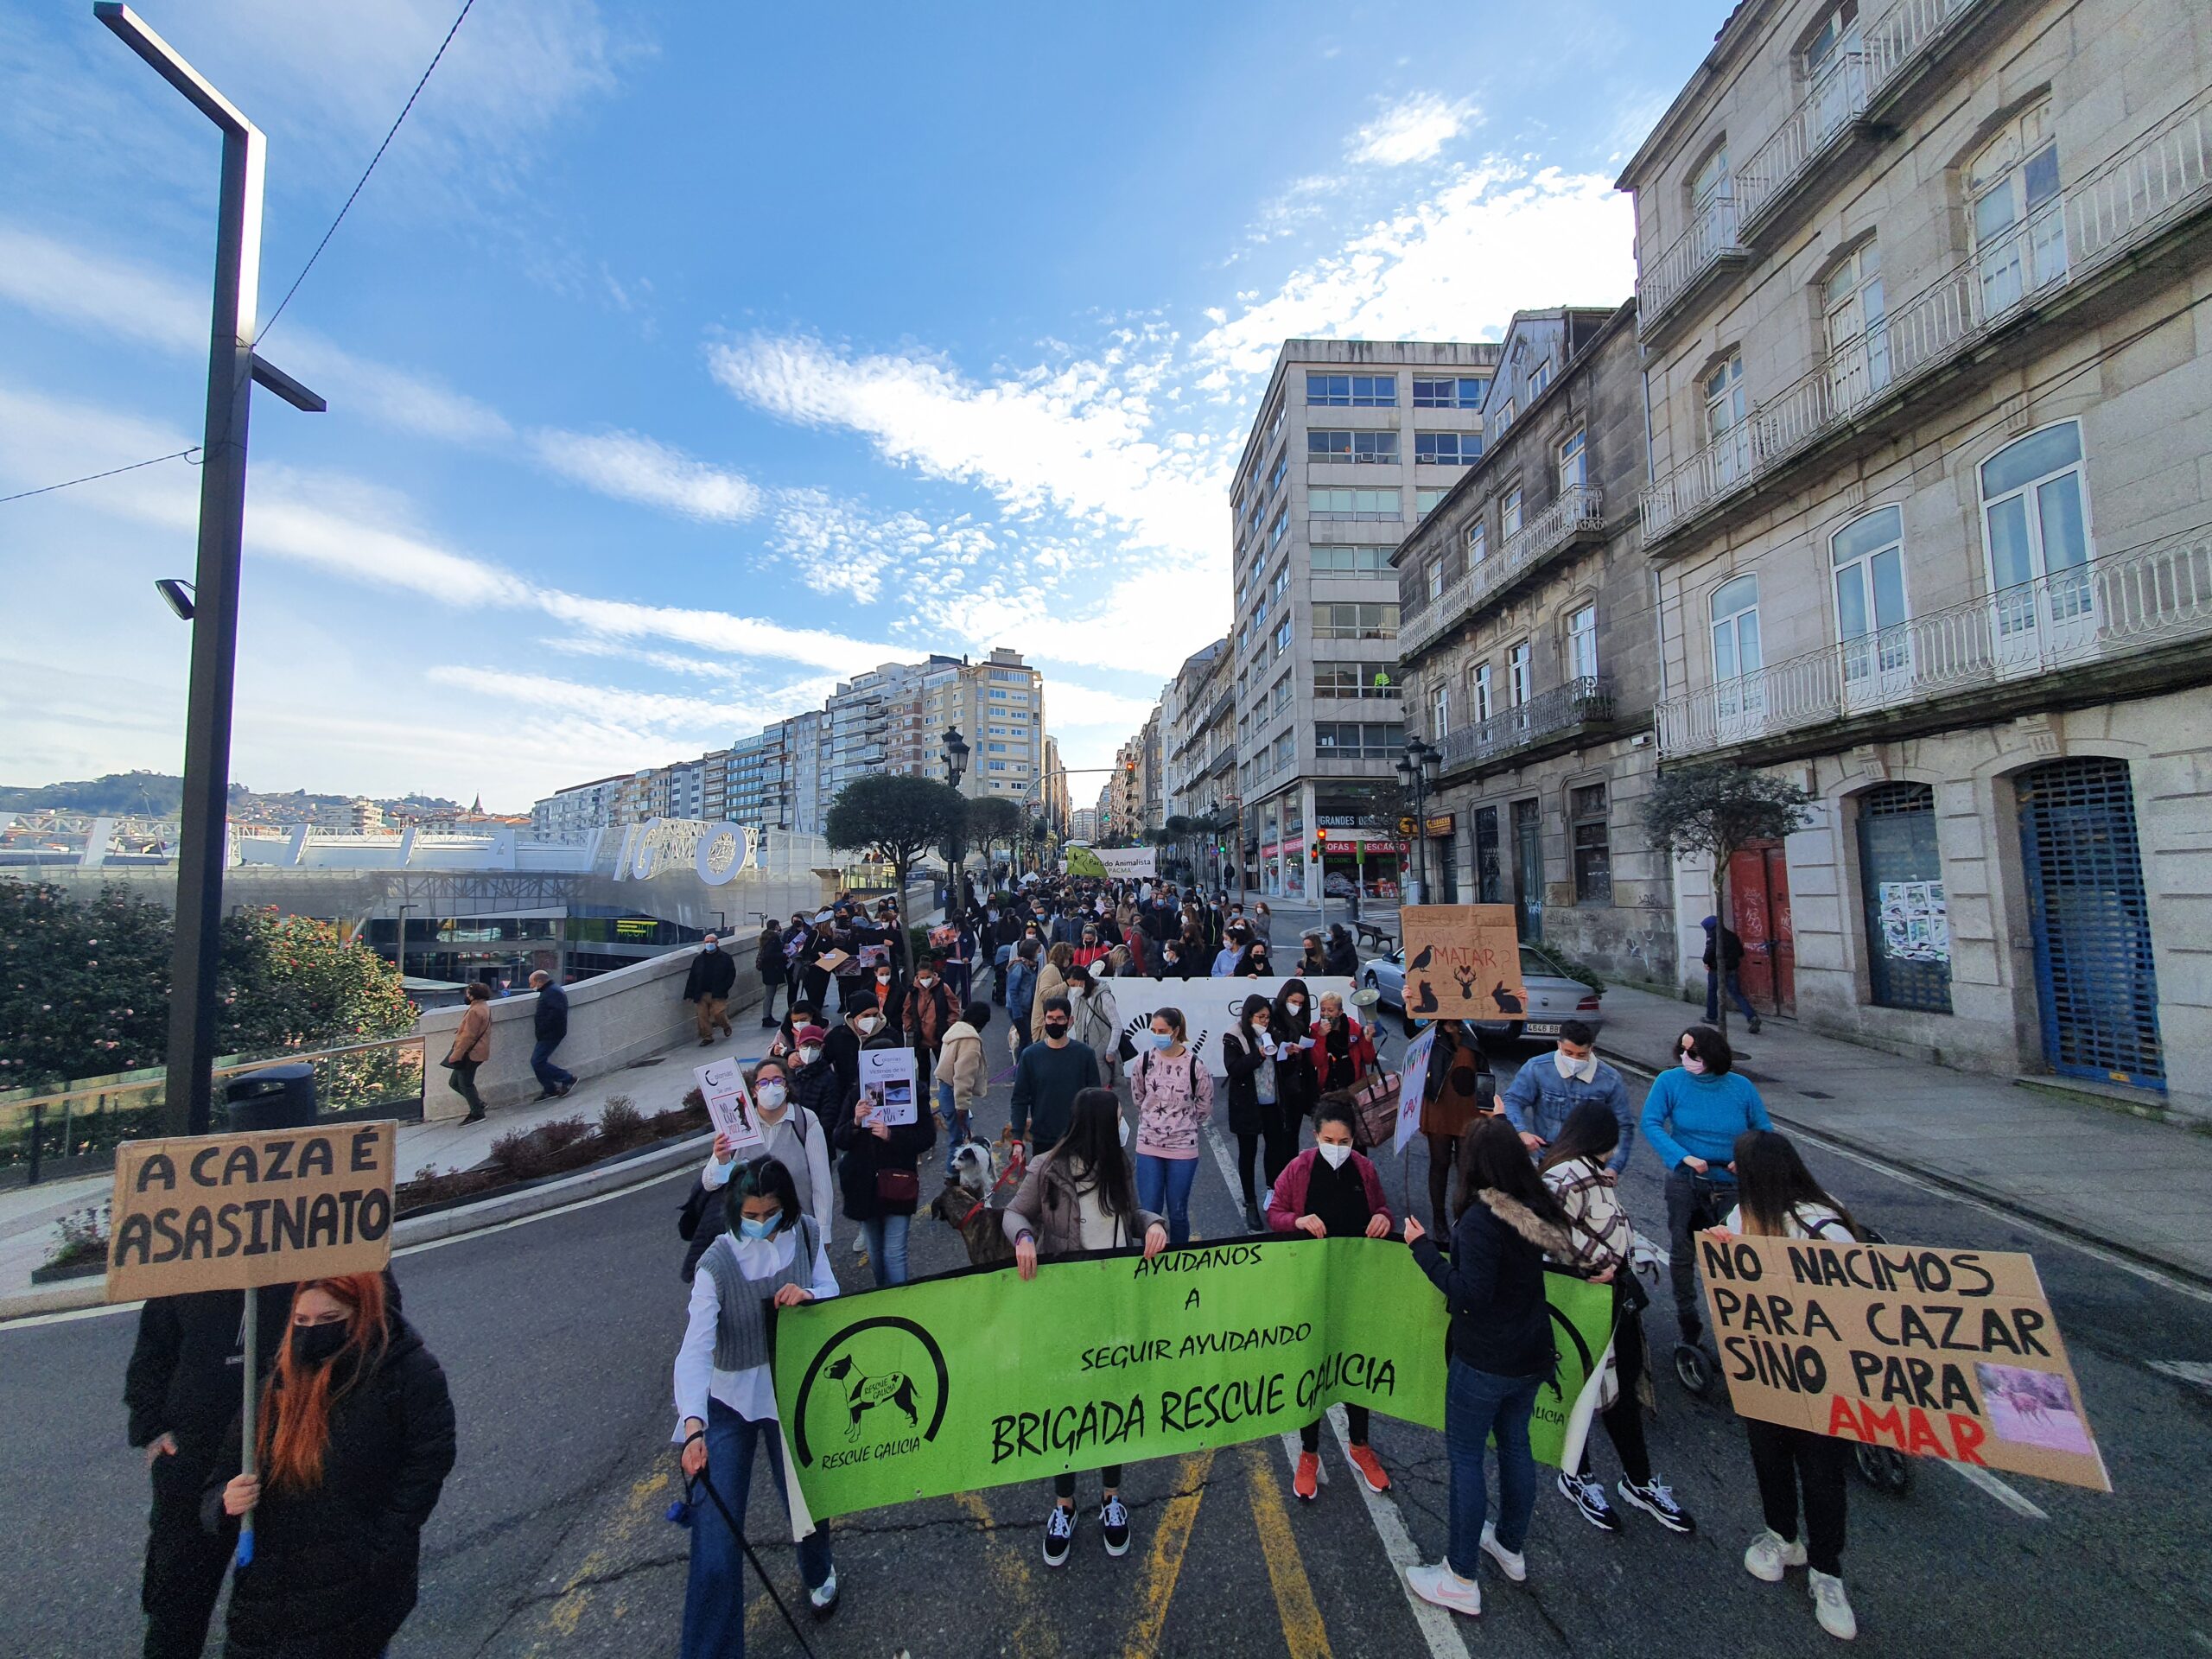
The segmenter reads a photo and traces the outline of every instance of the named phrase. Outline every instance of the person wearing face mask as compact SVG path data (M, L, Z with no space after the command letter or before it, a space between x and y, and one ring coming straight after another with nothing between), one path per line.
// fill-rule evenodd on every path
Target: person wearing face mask
M887 1037L887 1022L878 1007L865 1002L854 1005L839 1025L827 1034L824 1044L825 1055L836 1071L840 1085L839 1110L842 1109L842 1096L858 1088L859 1069L857 1056L861 1049Z
M367 1272L303 1282L294 1295L280 1352L264 1386L256 1415L256 1475L243 1474L241 1423L235 1414L201 1503L208 1530L228 1540L247 1509L254 1510L255 1555L233 1574L223 1652L235 1659L315 1655L317 1659L376 1659L412 1611L418 1592L420 1536L455 1459L455 1416L443 1370L392 1304L385 1274Z
M1224 931L1221 946L1215 955L1211 969L1211 976L1230 976L1234 975L1249 942L1249 935L1240 924L1232 924Z
M828 1034L822 1027L810 1021L798 1027L791 1048L780 1058L785 1068L792 1104L813 1116L826 1137L832 1130L843 1098L845 1084L827 1052Z
M1166 980L1186 980L1192 976L1192 965L1189 955L1190 941L1185 938L1171 935L1161 944L1158 977Z
M1166 1214L1170 1243L1178 1247L1190 1241L1189 1198L1198 1166L1203 1128L1212 1113L1215 1092L1211 1075L1198 1056L1188 1047L1185 1017L1178 1008L1162 1007L1154 1012L1129 1072L1132 1100L1138 1116L1135 1161L1138 1200L1144 1208Z
M1429 1196L1440 1236L1450 1236L1445 1206L1448 1175L1458 1166L1461 1142L1479 1120L1493 1113L1496 1098L1495 1079L1475 1033L1465 1021L1440 1020L1426 1073L1420 1128L1427 1144Z
M711 1046L716 1029L725 1039L734 1033L727 1012L727 1001L735 983L736 963L721 949L716 934L707 933L688 970L683 996L684 1001L694 1002L700 1046Z
M1270 946L1264 941L1254 938L1245 948L1236 960L1231 972L1231 977L1251 978L1266 978L1274 976L1275 970L1272 964Z
M1317 1028L1309 988L1302 979L1287 980L1274 1001L1271 1031L1278 1045L1277 1075L1285 1111L1292 1127L1291 1153L1296 1151L1296 1127L1310 1114L1319 1097L1317 1060L1324 1036Z
M1320 933L1318 930L1308 930L1301 936L1301 950L1296 969L1300 975L1323 976L1329 973Z
M1017 1142L1026 1141L1033 1147L1050 1147L1066 1133L1076 1096L1082 1090L1099 1086L1099 1057L1087 1046L1071 1039L1074 1014L1068 997L1061 995L1039 999L1043 1039L1024 1049L1017 1062L1010 1101L1009 1136Z
M1073 952L1072 961L1074 965L1087 968L1107 958L1110 949L1103 940L1098 924L1088 922L1084 928L1081 941Z
M1039 941L1033 927L1016 946L1008 966L1006 1000L1016 1057L1033 1039L1033 1014L1036 1004L1039 979Z
M1347 1013L1339 993L1324 993L1319 1001L1319 1016L1313 1031L1320 1041L1309 1055L1318 1077L1318 1086L1322 1096L1351 1089L1376 1064L1376 1052L1370 1038L1360 1022Z
M1035 998L1039 1006L1052 997L1065 997L1067 993L1067 975L1074 965L1074 949L1072 945L1056 943L1045 952L1045 964L1039 973Z
M902 1020L908 988L903 983L896 968L887 959L873 964L868 970L860 995L862 1001L873 1000L885 1017L887 1028L894 1038L903 1038Z
M1272 912L1268 905L1262 899L1255 902L1252 926L1255 936L1259 941L1271 943L1272 932Z
M946 1033L960 1017L961 1004L943 976L940 957L932 953L924 956L900 1005L897 1024L899 1033L914 1052L918 1098L930 1099L934 1065Z
M1120 1022L1116 1001L1103 971L1076 967L1068 971L1067 993L1072 1014L1072 1035L1075 1040L1090 1048L1100 1058L1102 1075L1096 1080L1109 1088L1115 1085L1119 1068Z
M725 1191L726 1229L702 1257L692 1285L686 1327L672 1369L681 1470L687 1484L706 1479L714 1495L690 1505L690 1551L679 1654L685 1659L742 1659L746 1611L742 1543L754 1460L764 1450L775 1485L788 1510L789 1498L766 1339L766 1306L789 1307L839 1294L822 1236L799 1203L791 1172L775 1158L759 1158L737 1169ZM818 1524L797 1547L800 1575L817 1618L827 1618L837 1605L838 1589L828 1533Z
M947 1030L941 1046L937 1079L940 1119L946 1135L946 1176L954 1175L953 1155L957 1147L972 1137L974 1112L988 1090L988 1069L982 1033L991 1020L991 1004L976 999L962 1008L959 1017Z
M906 1246L911 1219L919 1203L918 1163L935 1143L938 1125L925 1093L917 1091L914 1122L894 1125L874 1121L871 1103L855 1083L845 1091L831 1139L840 1154L837 1173L846 1216L857 1223L879 1288L906 1282L908 1276ZM864 1047L877 1051L900 1046L895 1036L880 1030L866 1039Z
M1352 1148L1357 1106L1349 1094L1332 1094L1319 1102L1315 1145L1286 1164L1274 1186L1265 1218L1271 1231L1325 1237L1387 1238L1395 1225L1378 1173L1370 1160ZM1389 1479L1370 1446L1370 1412L1366 1407L1347 1402L1345 1408L1350 1459L1369 1488L1378 1494L1389 1489ZM1310 1503L1318 1497L1320 1421L1318 1417L1301 1430L1301 1452L1294 1474L1294 1493Z
M1262 1200L1255 1182L1255 1164L1264 1155L1265 1187L1269 1198L1278 1174L1296 1152L1297 1125L1284 1106L1278 1065L1279 1046L1270 1028L1274 1011L1267 999L1255 994L1245 999L1236 1027L1223 1034L1224 1068L1227 1078L1229 1124L1238 1142L1237 1165L1248 1229L1255 1234L1265 1230Z
M1700 1226L1712 1224L1726 1214L1735 1200L1734 1144L1747 1129L1771 1130L1772 1123L1755 1086L1732 1071L1732 1055L1726 1039L1712 1027L1699 1026L1684 1030L1675 1046L1678 1065L1658 1075L1647 1091L1641 1118L1642 1131L1667 1168L1666 1193L1670 1243L1670 1274L1682 1344L1696 1344L1702 1334L1701 1306L1697 1292L1694 1235Z
M1342 924L1332 924L1329 929L1322 972L1332 976L1357 978L1360 970L1357 945L1351 935Z
M1594 1052L1595 1032L1584 1021L1569 1020L1562 1023L1557 1047L1548 1061L1533 1060L1522 1065L1503 1095L1503 1109L1533 1156L1541 1158L1548 1145L1555 1140L1574 1109L1586 1101L1595 1101L1611 1112L1621 1131L1607 1165L1616 1175L1624 1168L1632 1149L1636 1117L1624 1084L1616 1069L1597 1058Z
M754 1068L751 1089L764 1143L752 1155L772 1157L788 1171L802 1211L813 1220L825 1245L830 1242L833 1188L829 1154L829 1134L813 1115L793 1099L790 1076L782 1062L764 1059ZM736 1147L718 1132L699 1180L708 1194L719 1193L738 1166ZM721 1205L710 1199L707 1213L694 1236L683 1277L689 1281L698 1260L722 1230Z

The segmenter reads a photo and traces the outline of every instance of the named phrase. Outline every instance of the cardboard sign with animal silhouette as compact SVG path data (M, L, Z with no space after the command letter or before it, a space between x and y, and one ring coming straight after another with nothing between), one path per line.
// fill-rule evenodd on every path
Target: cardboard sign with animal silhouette
M1487 1021L1521 1019L1527 1004L1514 912L1510 905L1409 906L1400 912L1405 953L1403 1007L1412 1020L1462 1019Z

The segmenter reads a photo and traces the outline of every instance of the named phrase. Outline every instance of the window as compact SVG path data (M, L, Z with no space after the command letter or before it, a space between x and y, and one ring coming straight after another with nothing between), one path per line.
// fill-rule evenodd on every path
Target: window
M1414 406L1417 408L1444 408L1479 409L1490 385L1487 377L1425 378L1416 376L1414 381Z
M1500 407L1496 418L1496 430L1501 435L1515 417L1515 404L1512 397L1507 397Z
M1311 569L1316 575L1389 575L1389 548L1376 546L1317 545L1311 549Z
M1837 604L1837 626L1847 693L1866 686L1878 670L1885 677L1904 670L1910 653L1904 627L1907 614L1902 567L1901 508L1891 505L1864 515L1834 535L1831 544Z
M1280 543L1287 530L1287 503L1276 514L1269 527L1268 534L1268 547L1271 550Z
M999 760L991 760L988 762L988 770L995 772L1002 772L1006 770L1007 763Z
M1450 729L1449 711L1449 683L1440 683L1435 689L1430 710L1432 734L1439 737Z
M1382 640L1396 639L1399 626L1399 607L1396 604L1337 602L1313 605L1313 628L1316 639ZM1287 634L1289 626L1287 621L1284 626Z
M1271 594L1278 598L1287 593L1290 581L1288 563L1287 559L1283 565L1280 567L1271 588Z
M1308 406L1352 407L1395 407L1397 401L1395 376L1349 375L1308 372L1306 378Z
M1756 706L1754 695L1738 683L1743 677L1756 674L1763 665L1758 609L1758 588L1756 575L1745 575L1726 582L1714 593L1712 601L1713 674L1719 693L1719 713L1724 716L1733 715L1745 708Z
M1008 745L1003 742L988 742L987 746L987 753L1003 753L1008 752Z
M1549 386L1553 373L1552 359L1548 356L1537 364L1528 377L1526 394L1533 403Z
M1572 862L1578 904L1608 905L1611 900L1605 785L1599 783L1569 789Z
M996 699L1006 699L1008 694L1004 689L994 687L990 690L990 697Z
M1401 695L1399 687L1390 681L1386 672L1370 664L1316 662L1313 666L1314 694L1317 697L1395 699Z
M1478 723L1489 721L1494 713L1491 664L1484 662L1476 665L1470 672L1470 690L1471 718Z
M1268 480L1268 489L1271 492L1281 486L1287 476L1287 448L1278 451Z
M1279 768L1290 766L1295 760L1295 735L1294 732L1287 731L1279 735L1273 746L1272 757L1274 766Z
M1517 485L1505 493L1501 505L1501 521L1502 542L1509 542L1521 531L1522 524L1522 491Z
M1331 461L1345 464L1371 464L1395 463L1399 461L1398 435L1395 431L1356 431L1332 429L1308 430L1308 459L1312 461Z
M1416 465L1470 465L1480 456L1481 440L1478 435L1450 432L1424 433L1415 434Z
M1700 385L1705 402L1707 437L1714 452L1714 472L1717 483L1725 488L1749 470L1747 409L1740 353L1732 353L1706 376Z
M1319 488L1308 491L1309 516L1395 519L1402 518L1402 498L1396 489Z
M1528 702L1530 697L1530 645L1524 641L1512 645L1508 653L1508 689L1509 706L1517 708Z
M1732 183L1727 145L1724 140L1713 147L1694 174L1689 186L1692 213L1694 218L1714 203L1732 199Z
M2063 276L2067 266L2063 219L2058 199L2060 178L2056 138L2049 131L2048 105L2039 105L2011 124L1980 153L1967 170L1974 251L1980 267L1984 319L1999 315L2031 292Z
M1808 80L1816 79L1843 54L1857 48L1859 39L1857 0L1845 0L1831 8L1802 52L1802 67Z
M1318 760L1389 759L1403 748L1404 729L1402 722L1319 722L1314 728Z
M1887 385L1891 378L1886 325L1878 245L1871 241L1848 256L1828 276L1822 288L1832 380L1839 405L1852 404Z
M1980 467L1980 480L1988 564L2000 636L2012 638L2047 625L2077 624L2091 613L2091 589L2084 567L2091 556L2079 424L2069 421L2035 432L2008 445Z
M1839 130L1859 109L1866 81L1861 54L1862 40L1857 0L1843 0L1832 6L1802 49L1801 58L1805 79L1813 89L1812 108L1815 138L1823 141Z
M1427 565L1427 596L1432 604L1440 600L1444 585L1442 559L1439 558Z
M1599 672L1598 660L1596 610L1595 605L1586 605L1574 611L1568 619L1567 655L1570 678L1593 679Z
M1584 430L1578 429L1561 442L1557 449L1559 486L1561 494L1583 487L1586 482L1586 463Z
M1274 655L1280 656L1285 653L1289 648L1294 634L1293 620L1287 617L1279 625L1274 636Z
M1439 505L1449 491L1440 488L1416 489L1416 518L1425 518Z
M1467 566L1471 570L1483 563L1487 556L1485 523L1479 518L1468 526L1465 534L1465 543Z

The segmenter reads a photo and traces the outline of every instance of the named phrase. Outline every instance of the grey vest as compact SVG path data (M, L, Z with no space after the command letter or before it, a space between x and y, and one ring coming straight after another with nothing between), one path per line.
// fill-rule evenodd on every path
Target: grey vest
M811 1217L802 1215L793 1230L797 1240L791 1264L778 1273L760 1280L747 1277L737 1262L734 1236L725 1233L707 1250L699 1266L711 1276L717 1292L718 1311L714 1364L718 1371L738 1372L768 1363L763 1306L785 1284L810 1290L819 1241L818 1230Z
M810 1214L816 1211L816 1198L811 1190L811 1174L805 1149L811 1136L823 1132L810 1109L795 1103L788 1103L782 1119L773 1125L763 1123L764 1139L763 1155L774 1157L791 1175L802 1211Z

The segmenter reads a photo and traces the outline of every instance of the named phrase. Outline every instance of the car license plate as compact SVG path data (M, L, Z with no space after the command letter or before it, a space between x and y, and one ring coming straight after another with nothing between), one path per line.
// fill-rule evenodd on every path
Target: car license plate
M1524 1023L1523 1033L1529 1036L1558 1036L1560 1031L1560 1023L1557 1021L1529 1021Z

